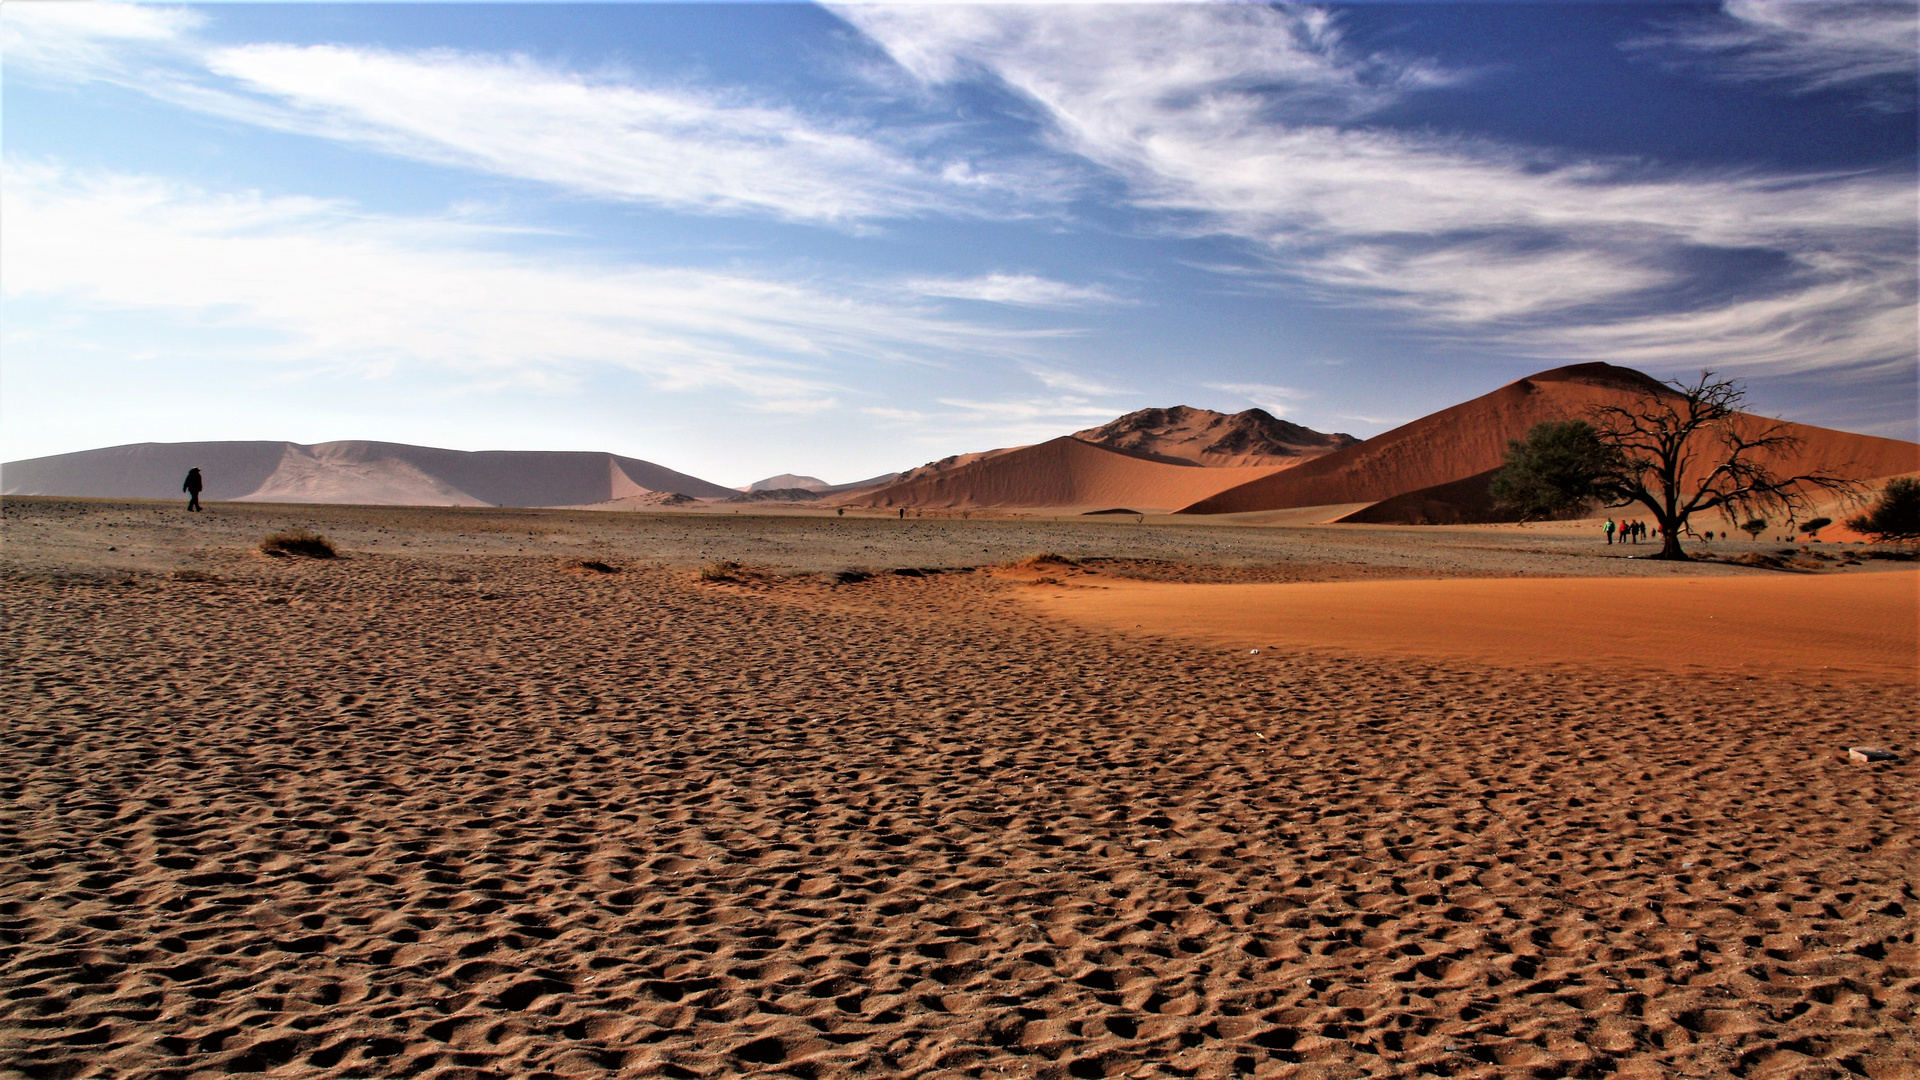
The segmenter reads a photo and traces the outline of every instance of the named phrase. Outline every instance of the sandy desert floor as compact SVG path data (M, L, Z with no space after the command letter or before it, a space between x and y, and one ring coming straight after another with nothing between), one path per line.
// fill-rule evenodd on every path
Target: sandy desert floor
M1048 615L1036 573L964 570L1057 550L1130 580L1253 586L1545 575L1688 587L1673 568L1620 559L1587 538L1490 531L1213 529L1088 523L879 521L218 506L202 517L160 505L7 500L0 588L0 1064L25 1076L973 1076L1575 1076L1908 1077L1920 1075L1920 774L1912 689L1896 679L1514 663L1272 643L1259 654L1175 626L1112 628ZM263 558L251 545L285 523L321 528L351 556L330 562ZM1779 572L1710 565L1684 571L1708 582L1784 580ZM1893 763L1849 764L1845 748L1868 742L1899 750ZM1870 562L1807 577L1847 585L1887 571ZM724 558L749 565L703 581L696 567Z

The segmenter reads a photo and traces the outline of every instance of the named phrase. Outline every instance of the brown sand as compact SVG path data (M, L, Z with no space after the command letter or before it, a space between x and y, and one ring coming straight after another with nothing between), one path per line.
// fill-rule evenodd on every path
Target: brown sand
M711 584L657 558L788 536L767 520L326 509L330 534L361 537L338 563L267 559L248 551L270 509L247 507L140 526L145 509L9 502L0 573L0 933L0 1064L29 1076L784 1076L1912 1076L1920 1065L1916 794L1911 694L1853 680L1686 679L1391 658L1237 657L1216 646L1144 639L1040 618L1015 583L976 573L876 577L845 587L772 567L744 584ZM980 541L987 525L943 522L886 534L872 521L845 530L883 561ZM1122 554L1153 531L1073 525L1049 532ZM1900 748L1896 763L1848 765L1844 747L1869 741ZM1401 542L1471 564L1475 550L1433 534ZM619 573L583 573L566 562L587 548ZM102 564L109 536L147 563ZM1278 546L1311 553L1312 535L1276 532Z
M1751 578L1430 580L1269 584L1177 584L1103 579L1023 592L1051 615L1090 625L1180 634L1243 648L1310 649L1441 658L1508 666L1577 665L1601 672L1650 669L1678 673L1710 672L1788 678L1854 678L1920 689L1920 575L1909 571L1854 576L1772 575Z

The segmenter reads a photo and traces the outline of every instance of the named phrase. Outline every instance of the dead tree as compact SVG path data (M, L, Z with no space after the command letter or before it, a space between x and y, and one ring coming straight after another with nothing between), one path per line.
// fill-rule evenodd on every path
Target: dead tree
M1703 371L1696 382L1671 381L1672 390L1648 388L1635 402L1594 406L1588 415L1602 443L1613 451L1604 472L1597 478L1593 489L1613 507L1645 506L1659 526L1664 543L1657 559L1688 560L1679 540L1692 515L1723 508L1737 520L1759 516L1761 510L1785 514L1790 522L1808 509L1815 492L1852 492L1853 482L1817 471L1783 477L1774 467L1801 445L1787 424L1740 412L1746 391L1731 380L1716 379L1712 371Z

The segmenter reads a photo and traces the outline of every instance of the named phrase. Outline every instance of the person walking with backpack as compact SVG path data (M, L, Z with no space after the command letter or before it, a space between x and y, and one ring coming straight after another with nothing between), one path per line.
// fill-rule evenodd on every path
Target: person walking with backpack
M204 486L201 470L197 467L190 469L184 480L182 490L190 495L188 510L196 513L202 509L199 498Z

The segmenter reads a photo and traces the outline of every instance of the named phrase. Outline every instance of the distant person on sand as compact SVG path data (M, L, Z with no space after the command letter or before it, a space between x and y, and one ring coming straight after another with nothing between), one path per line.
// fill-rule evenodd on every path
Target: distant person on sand
M199 497L204 485L200 469L196 467L190 469L184 480L182 490L190 495L188 510L196 512L201 510Z
M902 506L899 510L899 515L900 519L904 519L906 512L906 508Z
M1616 524L1613 519L1609 518L1604 521L1603 529L1606 537L1606 541L1609 546L1613 543L1616 529Z

